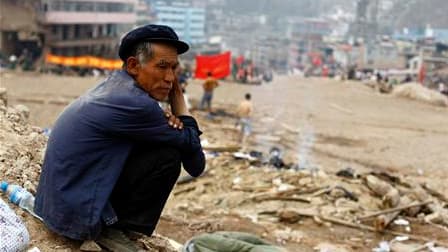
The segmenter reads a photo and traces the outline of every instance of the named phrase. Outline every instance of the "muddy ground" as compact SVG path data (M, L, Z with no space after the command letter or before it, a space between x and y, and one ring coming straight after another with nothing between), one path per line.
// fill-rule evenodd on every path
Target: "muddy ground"
M216 108L231 113L247 91L252 94L254 106L254 133L247 148L265 153L274 145L283 149L285 163L294 163L330 174L349 167L360 173L372 171L396 174L413 183L426 182L448 197L448 152L448 109L380 94L360 83L314 78L285 77L280 76L272 83L256 86L222 82L214 97ZM224 230L238 230L257 234L292 251L311 251L320 244L325 243L334 244L348 251L371 251L382 239L390 240L394 237L336 225L318 225L315 220L308 218L294 224L272 223L255 220L241 214L240 204L234 204L225 200L236 197L245 197L245 193L240 195L225 186L225 182L231 183L237 177L251 181L266 177L287 179L289 171L279 170L251 169L247 163L233 159L229 154L221 153L220 157L225 164L208 160L213 171L198 179L195 185L203 187L187 190L188 185L178 185L171 196L157 230L161 234L183 243L194 235L205 231ZM4 73L0 78L0 87L7 87L10 105L23 104L30 108L30 123L42 127L50 127L58 115L69 102L97 83L99 79L31 74ZM219 116L210 121L203 112L195 111L204 132L203 139L214 145L238 144L238 132L232 128L236 120L230 116ZM32 237L32 244L45 251L77 250L77 245L47 231L43 225L22 214L25 218ZM448 243L448 233L445 229L434 226L414 224L412 233ZM187 89L189 96L196 101L201 98L201 87L199 82L192 81ZM286 229L290 233L294 231L298 239L281 240L273 232ZM267 205L253 203L241 207L248 211L260 212ZM223 181L224 186L214 186Z

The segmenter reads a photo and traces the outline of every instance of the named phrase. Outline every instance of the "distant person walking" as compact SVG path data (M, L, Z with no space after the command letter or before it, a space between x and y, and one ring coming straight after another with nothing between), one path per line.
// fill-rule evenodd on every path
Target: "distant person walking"
M248 136L251 134L252 129L251 124L251 117L253 110L253 106L251 100L251 94L247 93L245 95L245 99L240 103L237 110L237 114L239 119L238 124L240 127L241 136L241 140L244 149Z
M211 112L211 104L213 96L214 89L219 85L217 80L213 77L212 72L208 72L207 75L208 76L206 80L203 84L203 87L204 93L201 101L200 108L204 110L206 105L209 112Z

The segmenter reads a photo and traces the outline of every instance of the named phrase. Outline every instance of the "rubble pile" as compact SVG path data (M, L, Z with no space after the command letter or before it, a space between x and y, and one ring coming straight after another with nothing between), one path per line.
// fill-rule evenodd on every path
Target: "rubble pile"
M414 100L425 102L437 106L448 107L448 98L442 94L436 91L427 88L417 83L408 83L410 84L405 84L398 86L393 89L392 94L397 97L401 97L409 99Z
M348 227L368 232L396 237L404 240L393 243L401 243L407 240L413 240L419 243L434 242L439 245L448 247L448 198L428 183L418 183L403 176L381 172L365 172L358 174L350 167L331 174L320 169L292 166L280 169L271 162L260 162L260 158L253 155L234 152L228 142L233 137L223 124L225 133L224 144L220 147L219 140L211 142L213 153L208 155L206 174L197 179L182 180L173 191L174 207L168 210L168 214L174 216L206 216L238 215L266 228L264 236L275 240L280 243L291 242L299 243L308 235L302 231L304 221L310 219L318 226L331 227L335 225ZM218 131L221 123L202 123L205 132ZM427 227L436 227L437 232L430 235L420 231Z
M251 166L251 162L246 160L234 160L234 156L226 153L209 161L207 174L196 180L179 185L173 193L178 201L177 208L178 212L190 211L196 214L200 213L215 214L236 214L266 226L271 226L280 239L286 235L278 233L283 224L300 223L303 218L312 218L319 225L343 225L369 231L386 233L405 236L418 241L426 241L426 239L413 234L412 222L420 223L435 224L448 227L448 218L447 199L426 184L422 185L408 183L400 177L391 176L385 173L352 174L348 169L338 172L339 176L319 171L312 173L307 170L280 170L270 167L263 167Z
M34 194L35 193L41 169L47 138L43 133L42 128L30 126L27 121L29 114L29 110L23 105L17 105L13 107L7 107L6 90L3 89L0 102L0 142L3 142L0 146L0 170L2 174L2 180L6 180L10 183L15 183L22 186Z

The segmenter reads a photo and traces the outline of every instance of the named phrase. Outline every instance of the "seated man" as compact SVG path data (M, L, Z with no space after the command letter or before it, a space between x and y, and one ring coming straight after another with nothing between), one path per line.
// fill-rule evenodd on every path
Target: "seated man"
M151 235L157 223L167 199L180 173L181 161L188 174L197 177L204 171L205 161L199 137L201 133L195 120L189 113L186 107L181 88L174 73L178 65L178 55L188 51L188 44L178 40L177 34L169 27L158 25L146 25L129 32L122 40L118 53L124 64L122 70L114 72L100 84L80 97L65 109L56 122L49 139L36 196L35 212L42 217L47 227L57 233L70 238L80 240L96 240L113 251L134 251L133 246L114 246L114 237L123 237L122 229ZM167 114L160 108L158 101L169 100L172 114Z

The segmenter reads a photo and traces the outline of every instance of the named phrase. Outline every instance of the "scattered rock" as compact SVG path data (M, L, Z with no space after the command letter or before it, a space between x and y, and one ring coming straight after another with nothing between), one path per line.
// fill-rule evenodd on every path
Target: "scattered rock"
M349 250L343 246L342 245L338 245L327 243L319 243L318 245L314 247L314 250L321 252L349 252Z
M92 240L88 240L90 241L84 241L81 246L80 249L82 251L102 251L101 247L94 241Z
M179 252L183 245L173 240L163 236L156 234L154 234L150 237L140 238L138 241L143 244L143 245L147 250L156 252Z
M12 108L8 107L0 106L0 138L2 143L0 146L0 169L3 173L2 180L6 180L10 183L14 183L24 187L34 193L35 193L41 170L47 139L42 133L40 129L29 125L28 120L29 112L28 108L22 105L18 105Z

